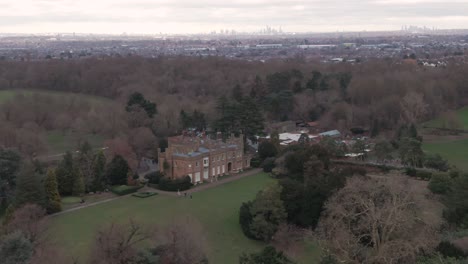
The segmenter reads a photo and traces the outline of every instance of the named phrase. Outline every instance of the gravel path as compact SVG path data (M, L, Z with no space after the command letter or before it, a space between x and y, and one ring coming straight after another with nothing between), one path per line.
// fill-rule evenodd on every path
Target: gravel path
M255 168L257 169L252 169L247 171L224 178L222 178L218 181L210 183L205 183L194 187L187 191L181 192L181 196L185 192L188 194L190 194L202 191L222 185L231 182L247 177L255 175L263 170L259 168ZM120 196L100 201L83 205L76 207L51 215L49 216L52 217L64 214L85 208L112 201L128 196L132 196L129 193L128 195ZM149 187L145 187L139 190L144 191L149 190L157 192L159 194L174 196L178 196L177 192L160 191L162 190L154 189Z

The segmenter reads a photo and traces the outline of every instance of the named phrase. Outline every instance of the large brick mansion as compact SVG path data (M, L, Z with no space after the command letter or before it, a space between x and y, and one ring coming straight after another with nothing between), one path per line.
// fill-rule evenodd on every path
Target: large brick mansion
M232 136L224 141L220 139L211 139L206 136L182 135L168 138L168 146L163 153L159 148L158 153L159 167L168 177L177 178L188 176L192 179L192 183L197 183L216 180L218 176L239 172L250 167L250 155L244 153L244 145L242 135L239 137Z

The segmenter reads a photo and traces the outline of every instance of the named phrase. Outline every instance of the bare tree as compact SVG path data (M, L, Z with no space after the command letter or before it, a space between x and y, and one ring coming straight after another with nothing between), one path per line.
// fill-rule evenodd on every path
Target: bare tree
M34 204L26 204L14 212L10 219L8 219L6 227L6 231L9 233L16 231L21 231L31 243L35 246L43 244L46 240L46 236L48 229L49 225L46 217L45 219L46 210L38 205Z
M74 264L78 263L77 259L69 256L58 246L49 242L41 244L34 249L34 253L29 264L62 264L67 263Z
M33 264L51 264L76 263L76 261L63 252L60 247L51 242L51 238L47 236L49 229L49 222L44 208L34 204L27 204L13 212L13 213L7 220L4 232L11 234L15 232L19 232L23 234L26 239L30 242L33 248L33 253L28 263Z
M187 217L176 221L169 225L157 240L157 245L156 250L160 258L161 264L197 264L208 263L205 254L205 240L202 229L200 224L191 218Z
M125 137L118 137L111 140L104 141L104 145L109 148L109 152L107 154L109 155L110 159L115 156L118 155L122 156L127 162L131 169L134 171L137 169L138 163L137 157L129 143L129 140Z
M143 157L153 150L155 149L155 144L156 146L157 141L154 135L151 131L151 130L145 127L138 127L140 128L133 129L128 133L132 136L129 137L129 143L132 147L136 156L138 161L140 161L142 157Z
M272 239L272 244L277 250L285 253L289 258L294 259L300 254L303 249L304 233L301 229L296 226L287 224L281 224Z
M374 178L354 177L348 180L347 185L333 196L326 205L326 209L320 221L318 232L326 241L326 245L335 253L340 260L352 263L414 263L418 254L430 252L438 244L438 238L434 234L437 227L426 222L422 217L422 211L419 205L421 197L416 200L411 186L402 178Z
M102 229L97 233L93 247L90 263L93 264L122 264L133 263L138 253L138 249L136 245L141 242L153 237L153 233L147 230L145 230L138 224L131 220L128 225L120 225L113 223L107 227Z
M414 123L420 120L426 113L427 115L428 105L424 99L424 95L419 93L414 92L410 92L404 96L401 103L401 106L403 110L404 119L410 123Z

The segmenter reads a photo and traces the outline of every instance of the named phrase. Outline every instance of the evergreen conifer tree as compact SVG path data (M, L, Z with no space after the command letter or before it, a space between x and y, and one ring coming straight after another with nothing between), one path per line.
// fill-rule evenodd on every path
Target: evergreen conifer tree
M93 182L92 187L93 191L100 191L104 190L104 186L106 185L105 172L106 159L104 155L103 151L99 151L95 156L93 163Z
M61 211L61 200L60 195L58 191L58 186L56 177L55 172L56 171L50 168L49 168L46 176L45 183L46 205L46 209L49 214L55 213Z
M127 185L128 173L130 169L127 162L122 156L118 155L116 155L108 165L107 167L106 174L108 182L112 185Z
M36 173L32 164L26 164L20 171L18 175L16 184L17 186L15 203L17 207L21 206L28 203L36 204L44 206L45 202L45 197L44 190L43 186L41 182L41 175Z
M73 182L73 185L72 194L76 196L80 196L84 194L85 192L85 186L84 179L83 175L81 171L78 171L74 173L75 178Z
M75 173L78 171L74 169L74 164L73 157L71 153L72 152L68 152L64 155L63 159L58 167L56 171L56 175L57 179L59 192L62 196L65 195L72 195L74 181L76 177Z

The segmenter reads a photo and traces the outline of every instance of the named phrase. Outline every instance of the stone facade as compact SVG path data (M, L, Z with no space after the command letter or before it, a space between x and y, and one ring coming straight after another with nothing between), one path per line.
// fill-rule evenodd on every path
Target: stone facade
M210 182L217 180L218 176L241 172L250 166L250 155L244 153L244 146L242 136L238 137L231 136L230 138L224 141L220 139L211 139L205 136L192 136L183 135L168 138L168 146L164 152L158 149L158 157L160 170L173 179L187 176L190 176L194 184L206 181Z

